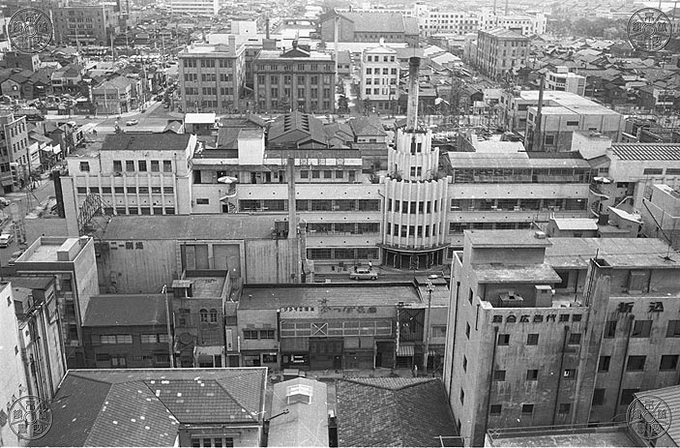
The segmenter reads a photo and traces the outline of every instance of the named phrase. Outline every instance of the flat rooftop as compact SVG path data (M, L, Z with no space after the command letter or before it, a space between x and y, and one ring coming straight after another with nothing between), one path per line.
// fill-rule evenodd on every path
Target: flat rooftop
M592 430L594 432L575 434L554 434L518 436L509 438L494 439L492 446L497 447L634 447L638 446L628 436L624 430L613 430L605 432Z
M190 277L185 280L189 280L193 282L193 293L194 297L209 298L217 298L221 297L225 282L225 277Z
M668 253L668 245L659 239L649 238L548 238L552 245L547 248L545 254L545 262L556 269L565 268L587 269L589 261L592 257L604 258L612 268L639 268L680 269L680 253L670 250L670 261L665 258Z
M422 304L414 286L400 285L351 286L347 285L335 286L330 284L321 286L298 286L290 287L282 285L262 286L244 286L238 309L245 310L270 310L290 306L319 307L323 305L341 307L366 306L394 306L401 302Z
M523 230L504 230L492 231L484 230L478 231L470 230L466 230L465 234L470 240L474 248L494 248L498 247L515 248L525 247L528 248L533 247L537 248L544 247L549 247L552 243L547 237L540 238L536 235L541 235L535 230Z
M545 90L543 100L548 107L555 106L561 106L566 108L573 112L581 114L587 113L590 114L597 113L605 115L620 115L620 114L608 108L593 101L570 92L562 91L555 91ZM528 101L538 103L539 90L521 90L515 100Z
M560 276L547 264L525 265L507 265L499 266L488 264L474 264L474 272L479 283L490 283L494 284L505 283L510 283L514 284L519 283L543 283L548 284L561 282Z
M502 168L522 168L526 169L535 168L572 168L591 169L590 164L581 158L575 158L568 153L564 153L565 157L557 157L541 158L531 157L525 152L509 152L502 149L492 153L488 148L478 152L447 152L448 156L454 169L470 169L477 168L481 169Z

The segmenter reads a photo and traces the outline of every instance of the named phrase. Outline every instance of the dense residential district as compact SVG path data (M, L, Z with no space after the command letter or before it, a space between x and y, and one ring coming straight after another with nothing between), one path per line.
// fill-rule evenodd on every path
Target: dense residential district
M0 446L334 447L563 446L678 446L680 442L680 24L675 3L613 0L415 2L407 4L328 0L114 0L5 0L0 7ZM50 44L27 48L21 34L49 29ZM38 11L49 26L15 25L25 8Z

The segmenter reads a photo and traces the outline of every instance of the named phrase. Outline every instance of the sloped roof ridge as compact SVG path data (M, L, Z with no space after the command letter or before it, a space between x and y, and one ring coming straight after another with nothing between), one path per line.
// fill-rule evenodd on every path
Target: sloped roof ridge
M383 378L361 377L353 377L348 378L344 378L341 380L365 386L375 387L375 388L392 391L400 391L417 386L419 386L436 380L436 378L405 378L389 377ZM385 384L380 384L380 380L384 379L395 379L399 380L403 379L412 380L402 385L392 386Z

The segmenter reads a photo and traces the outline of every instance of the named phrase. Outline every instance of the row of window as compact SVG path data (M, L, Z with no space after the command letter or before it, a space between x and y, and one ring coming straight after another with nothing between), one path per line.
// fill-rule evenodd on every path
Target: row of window
M453 183L590 183L593 172L588 168L454 168L453 173Z
M103 212L107 215L113 215L115 210L115 215L175 215L175 207L138 207L134 206L124 207L120 206L115 208L111 207L105 207Z
M387 235L392 235L404 238L413 237L423 237L427 238L430 237L430 225L416 225L418 226L410 225L401 225L388 223L387 221L386 228ZM432 230L431 235L434 236L441 233L441 226L438 227L437 224L433 224L431 228Z
M367 55L367 62L382 62L394 62L396 57L393 55ZM397 69L392 69L395 70ZM369 73L371 72L366 72Z
M629 355L626 362L625 371L630 372L640 372L644 371L647 363L647 355ZM678 355L661 355L658 371L675 371L678 365ZM598 366L598 372L609 372L611 361L611 356L604 355L599 357Z
M319 89L315 87L310 88L309 96L307 95L304 87L298 87L298 97L303 97L308 96L312 98L319 98ZM271 87L270 92L270 96L273 98L279 98L279 90L278 87ZM322 88L323 98L328 99L331 97L331 92L330 88ZM290 97L291 89L287 88L283 89L284 98L280 98L282 102ZM264 90L264 86L260 85L260 90ZM262 96L265 93L260 92Z
M662 168L645 168L643 171L643 175L663 175L664 173L664 169ZM665 175L680 175L680 168L666 168L665 171Z
M502 230L525 229L532 229L532 222L472 222L464 223L456 222L449 224L449 235L460 235L466 230Z
M378 248L309 248L307 251L307 258L313 260L377 260L379 255L378 252Z
M234 64L234 60L225 58L213 59L203 58L205 59L184 59L183 62L184 68L196 68L199 66L202 68L214 68L217 66L220 68L232 68Z
M279 70L284 71L288 71L293 70L292 64L285 64L279 65L270 63L264 64L258 61L255 66L255 71L275 71ZM303 71L307 70L314 71L320 70L325 71L334 71L334 64L321 64L315 63L309 64L297 63L297 71Z
M633 327L631 333L631 337L636 338L650 338L653 322L652 320L634 320ZM666 337L671 337L673 338L680 337L680 320L669 320L666 329ZM604 338L614 338L616 334L618 326L618 321L614 320L609 320L605 322Z
M243 329L243 336L245 340L270 340L275 339L275 330L266 329L264 330L259 330Z
M388 200L387 203L388 212L392 212L405 214L430 213L434 212L435 213L439 211L439 200L429 201L410 201Z
M310 175L312 179L320 179L318 178L330 179L334 178L339 179L344 179L345 171L343 170L300 170L300 177L303 179L310 179Z
M143 194L173 194L175 189L171 186L162 187L158 186L152 187L136 187L132 186L126 187L119 186L121 187L113 187L113 193L118 194L138 194L136 193ZM112 187L77 187L77 193L82 194L92 193L111 194L112 192Z
M493 198L483 199L451 199L450 211L524 211L551 210L555 211L564 210L585 210L587 206L587 200L580 198L547 198L543 199L539 198L507 198L500 199Z
M331 75L325 75L321 76L317 75L313 75L309 76L305 75L298 75L296 79L298 85L302 85L307 84L308 80L310 85L319 85L319 80L321 79L323 84L328 85L331 83ZM271 75L269 78L270 84L277 84L291 85L293 79L292 75ZM257 83L261 86L265 84L267 79L265 75L257 75Z
M397 68L382 68L382 72L381 69L379 68L375 68L375 69L368 67L365 71L367 75L379 75L382 73L382 75L397 75Z
M127 367L127 356L119 354L113 355L105 353L98 353L95 358L98 365L102 363L109 363L110 367L117 368L123 368ZM161 364L166 365L170 362L168 354L157 354L153 355L141 355L132 357L134 361L151 361L157 364Z
M107 344L133 344L133 335L129 334L120 334L118 335L92 335L92 343ZM141 343L144 344L167 343L169 341L168 334L160 333L162 334L142 334L140 338Z
M149 164L146 160L138 160L135 164L135 160L125 160L125 172L133 172L137 171L142 172L161 172L161 161L157 160L151 160ZM123 161L119 160L113 160L113 172L123 172ZM172 160L163 160L162 163L163 172L172 172ZM90 167L89 162L80 162L80 172L90 172Z
M356 223L338 222L336 223L308 223L307 228L308 232L313 233L330 234L328 235L339 234L377 234L380 230L380 223Z

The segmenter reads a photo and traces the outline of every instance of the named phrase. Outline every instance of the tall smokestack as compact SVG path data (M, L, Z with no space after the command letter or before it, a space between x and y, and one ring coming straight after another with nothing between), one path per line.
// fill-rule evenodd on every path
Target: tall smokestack
M270 20L268 16L267 16L265 25L266 29L266 39L269 40L270 38Z
M544 91L544 83L545 79L542 74L540 78L539 91L539 95L538 100L536 120L535 131L533 138L533 151L542 151L541 120L542 122L542 107Z
M409 60L409 89L408 96L407 117L406 130L416 131L417 127L418 103L418 78L420 59L419 57L411 57Z

